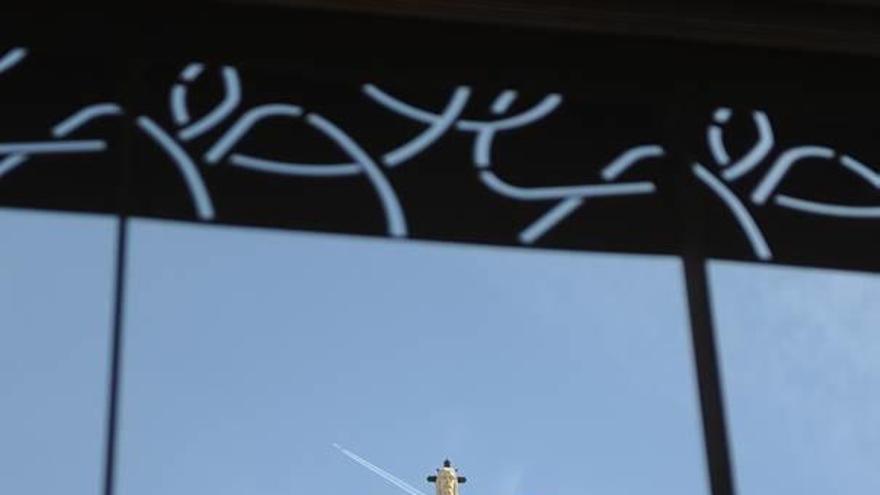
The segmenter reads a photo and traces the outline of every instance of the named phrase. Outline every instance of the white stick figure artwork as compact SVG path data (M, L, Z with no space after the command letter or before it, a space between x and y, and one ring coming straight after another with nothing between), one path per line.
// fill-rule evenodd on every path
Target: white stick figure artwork
M172 119L177 129L173 135L165 130L153 119L146 115L137 116L136 123L139 129L163 150L178 170L189 192L197 217L202 220L213 220L216 214L212 199L198 167L183 145L209 132L219 125L237 109L241 100L241 85L238 73L234 67L223 66L220 70L224 91L223 99L202 116L194 121L191 115L188 103L189 85L199 78L204 72L204 65L200 63L190 63L180 71L178 81L173 84L169 94L169 107Z
M510 88L499 92L488 106L489 119L464 118L472 103L473 88L462 85L454 87L442 108L436 111L416 106L372 84L361 85L361 91L372 103L424 127L419 133L374 159L348 131L322 114L292 103L268 102L243 109L242 79L237 68L226 64L216 70L224 91L218 101L201 115L193 115L191 100L192 85L207 73L205 64L195 62L184 65L168 91L169 130L162 127L157 119L141 112L133 116L137 129L168 157L185 185L197 219L211 222L217 215L213 199L202 174L214 166L229 166L266 174L320 180L361 177L374 192L384 217L386 233L394 238L408 236L407 217L387 174L419 157L446 136L458 132L472 138L469 161L477 181L490 193L516 201L546 204L546 211L520 229L516 239L522 244L533 245L586 204L598 199L652 195L658 191L654 181L625 179L632 168L667 156L665 147L656 143L638 144L621 150L607 163L584 165L595 177L582 183L547 186L531 186L512 183L499 170L495 145L514 132L542 124L563 105L563 95L549 92L531 106L519 105L519 92ZM732 213L757 260L773 260L774 253L752 211L772 205L808 215L854 219L880 219L880 206L837 203L784 193L785 180L804 167L824 163L857 177L875 191L880 190L880 172L853 156L823 145L807 144L778 150L774 128L766 112L755 110L748 114L757 136L750 147L735 158L730 154L728 128L734 111L726 106L715 109L704 136L713 166L693 162L689 171ZM37 157L99 154L108 151L108 140L84 137L87 127L100 120L128 115L128 111L117 103L106 101L88 104L50 126L46 139L0 142L0 180ZM236 149L259 126L281 120L298 121L330 142L345 158L334 163L305 163L252 154ZM17 68L32 57L27 47L16 47L0 52L0 77L15 77ZM755 187L741 198L734 186L747 177L754 177ZM198 156L191 151L194 141L217 135L205 144Z
M727 206L745 234L756 257L762 260L773 260L773 253L763 233L744 202L725 184L732 184L756 170L774 150L775 140L774 130L766 113L757 109L750 114L758 136L753 146L735 161L730 157L725 145L724 129L732 117L732 109L720 106L713 114L713 122L707 127L706 138L710 153L720 172L714 173L700 163L692 165L692 172L702 182ZM775 205L808 214L837 217L871 219L880 218L880 206L866 206L829 203L787 195L778 192L783 182L793 171L797 165L808 160L820 160L829 161L855 175L875 189L880 189L880 173L849 155L840 153L829 147L813 145L804 145L790 148L781 152L763 174L748 199L755 206L763 207L772 200Z
M230 165L272 174L318 178L328 178L364 175L377 194L385 216L388 234L394 237L406 237L407 223L396 193L381 170L359 144L347 133L329 119L315 112L307 112L300 106L282 103L270 103L246 110L202 157L206 165L215 165L224 160ZM198 119L192 118L188 102L189 86L205 72L204 64L192 63L182 69L169 94L169 104L172 120L177 127L175 132L168 132L149 116L141 115L136 118L137 127L160 148L177 168L187 188L197 216L201 220L213 220L216 216L214 204L196 161L185 149L185 144L218 128L239 110L242 94L240 77L236 68L224 65L220 71L225 95L214 107ZM349 157L349 162L338 164L309 164L275 160L232 152L233 147L260 122L274 118L300 119L327 138ZM26 162L31 156L43 154L97 153L107 150L107 143L102 140L60 140L74 131L99 118L124 114L123 108L113 102L89 105L52 128L52 141L0 143L0 173L0 178ZM10 67L24 57L23 50L11 52L0 59L0 69Z
M285 103L269 103L246 110L201 157L206 165L216 165L222 162L234 166L271 174L318 178L329 178L360 175L365 176L377 194L385 215L388 234L395 237L405 237L407 233L406 220L395 191L378 167L360 145L346 132L330 120L315 112L308 112L299 106ZM349 157L350 162L339 164L311 164L283 161L232 152L233 148L256 126L264 121L278 118L301 120L327 138ZM175 136L182 142L190 141L220 126L239 108L241 99L241 85L238 73L234 67L224 66L221 70L225 94L222 100L210 111L196 121L192 121L187 103L188 86L204 72L203 64L192 63L181 71L179 81L173 86L168 98L172 116L179 128ZM140 116L137 124L160 145L177 164L195 201L201 219L211 219L214 215L211 201L194 161L174 139L147 116Z
M490 110L497 118L493 120L471 120L462 117L471 94L471 88L462 85L455 89L443 110L434 112L407 103L372 84L365 84L362 91L371 99L393 112L428 126L422 133L382 156L383 165L392 169L411 159L431 145L452 129L474 135L471 161L482 184L494 193L514 200L530 202L551 202L555 204L540 217L520 231L518 238L522 244L532 244L581 207L586 199L608 197L650 194L656 191L655 185L648 181L612 183L633 166L645 160L665 156L665 148L656 144L640 145L626 150L601 168L599 175L602 183L545 187L524 187L509 183L493 171L492 148L499 133L525 127L538 122L546 117L562 104L563 97L555 92L545 96L540 102L518 114L508 115L509 110L519 96L516 90L503 90L492 102Z
M45 155L91 154L104 152L108 146L106 141L97 139L67 139L71 134L97 118L108 115L118 115L122 110L116 105L102 103L88 106L74 113L56 124L50 131L51 136L50 140L18 142L0 142L0 179L28 161L32 156ZM19 64L28 56L29 50L24 47L18 47L10 50L0 57L0 74L9 71Z
M106 141L94 139L84 140L70 140L65 138L90 123L103 117L122 114L122 109L114 103L96 103L75 112L52 127L50 131L52 139L48 141L42 141L7 143L0 143L0 156L7 155L0 160L0 180L5 175L25 163L35 155L94 153L104 152L108 146Z

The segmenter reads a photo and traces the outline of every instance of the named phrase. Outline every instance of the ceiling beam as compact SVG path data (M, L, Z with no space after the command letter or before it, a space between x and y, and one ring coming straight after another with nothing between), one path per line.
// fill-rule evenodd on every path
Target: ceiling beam
M880 15L880 8L849 5L831 5L827 3L860 2L880 6L880 0L825 0L821 3L802 0L784 0L757 2L742 0L735 3L716 1L693 2L689 1L599 0L226 0L225 4L270 5L415 18L441 19L470 22L480 22L629 35L654 36L677 39L875 55L880 55L880 33L872 19Z

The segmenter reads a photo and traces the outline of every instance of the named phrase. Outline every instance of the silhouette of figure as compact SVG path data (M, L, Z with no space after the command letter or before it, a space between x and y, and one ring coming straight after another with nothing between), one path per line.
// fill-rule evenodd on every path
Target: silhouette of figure
M396 167L412 159L433 144L452 129L473 134L472 163L482 184L496 194L519 201L556 203L551 208L519 233L519 242L531 245L584 204L585 199L605 197L647 194L655 192L655 184L646 181L611 183L629 169L643 160L665 156L664 148L655 144L637 146L624 151L601 169L600 178L605 183L546 187L524 187L509 183L493 171L492 150L497 136L501 133L534 124L548 116L562 103L562 96L554 93L548 94L538 103L520 113L509 115L509 110L518 97L518 92L513 90L502 91L491 104L490 111L496 117L492 120L475 120L462 118L472 90L465 85L455 88L443 111L433 112L407 103L371 84L365 84L362 90L367 96L394 113L426 125L423 132L383 155L383 164L387 167Z
M315 112L308 112L299 106L282 103L271 103L255 107L244 112L202 157L206 164L215 165L225 160L230 165L273 174L318 178L364 175L375 190L383 209L389 235L399 237L407 236L406 220L395 191L376 164L356 141L330 120ZM142 114L136 118L137 127L166 153L179 172L187 188L197 216L201 220L213 220L216 216L214 204L196 161L183 146L225 124L240 107L242 91L240 78L236 67L224 66L220 69L224 90L224 96L214 107L198 118L192 118L188 102L189 88L206 70L202 63L191 63L184 67L169 93L169 108L176 130L172 132L165 130L151 117ZM300 119L331 141L348 156L350 162L339 164L308 164L274 160L232 152L233 147L257 124L272 118ZM20 143L0 143L0 157L7 155L0 163L0 178L25 162L34 155L102 152L108 147L104 140L59 140L97 119L124 114L123 108L114 103L100 103L86 106L52 128L52 141ZM24 56L20 52L15 56L7 54L0 61L0 73Z
M107 150L107 143L103 140L92 139L86 140L65 139L74 132L95 119L105 115L115 115L121 112L117 105L102 103L88 106L76 112L59 122L50 130L52 139L45 141L11 142L0 142L0 179L25 163L34 155L57 155L99 153ZM10 50L0 57L0 74L7 72L25 60L29 53L28 49L24 47L18 47Z
M751 117L757 131L757 139L750 149L734 161L730 156L725 145L724 130L733 115L731 108L721 107L713 112L712 123L707 127L706 138L711 155L720 173L714 173L698 162L691 167L694 175L710 189L730 210L745 234L756 256L762 260L772 260L773 253L763 234L746 205L726 184L731 184L752 173L758 173L762 164L774 150L775 136L771 123L765 112L758 110L752 112ZM748 199L755 207L764 207L771 199L775 205L809 214L853 218L880 218L880 206L858 206L815 201L783 194L778 192L785 178L792 173L796 165L807 160L821 160L830 161L862 179L875 189L880 189L880 174L851 156L843 154L825 146L803 145L783 150L763 173Z

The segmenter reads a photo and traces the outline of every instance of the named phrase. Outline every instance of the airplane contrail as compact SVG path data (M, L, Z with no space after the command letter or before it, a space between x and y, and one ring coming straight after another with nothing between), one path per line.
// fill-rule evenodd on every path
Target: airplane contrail
M344 455L381 477L393 485L401 489L411 495L425 495L424 493L408 484L402 480L378 467L350 451L344 448L338 444L334 443L333 447L339 450Z

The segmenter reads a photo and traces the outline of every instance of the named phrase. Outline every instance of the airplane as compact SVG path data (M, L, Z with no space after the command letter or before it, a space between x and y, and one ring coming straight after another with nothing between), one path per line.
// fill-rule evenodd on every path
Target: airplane
M450 461L446 458L441 468L436 469L436 475L427 476L427 481L435 484L435 491L436 495L460 495L459 489L459 485L464 484L467 480L464 476L460 476L456 468L452 466ZM333 447L340 451L341 453L403 491L411 495L425 495L422 491L418 490L399 478L373 464L347 449L337 444L333 444Z

